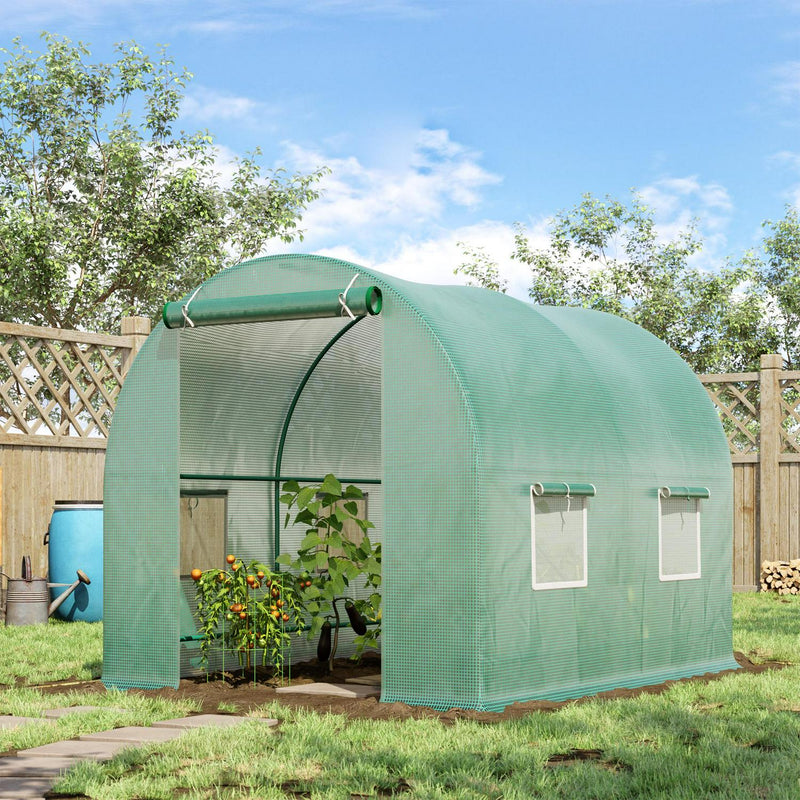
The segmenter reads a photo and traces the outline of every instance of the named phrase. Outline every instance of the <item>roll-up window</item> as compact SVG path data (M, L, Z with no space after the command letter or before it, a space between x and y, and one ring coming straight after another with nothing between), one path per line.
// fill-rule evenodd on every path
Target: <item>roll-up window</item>
M582 483L540 482L531 485L532 571L532 586L534 590L579 587L587 587L587 498L595 495L594 485Z
M696 579L701 577L701 502L711 496L709 490L704 487L684 487L664 486L659 491L659 576L661 581L666 581Z

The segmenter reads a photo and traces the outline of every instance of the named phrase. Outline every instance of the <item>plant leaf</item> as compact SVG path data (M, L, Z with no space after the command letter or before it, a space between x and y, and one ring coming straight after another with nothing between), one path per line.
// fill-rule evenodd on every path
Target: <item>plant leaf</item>
M312 501L316 494L317 489L313 486L309 486L301 489L297 495L297 504L300 509L305 509L308 504Z
M342 489L341 484L337 478L331 473L328 473L325 477L321 486L321 492L333 495L340 498L342 494Z
M316 529L312 529L305 536L300 546L300 550L306 550L319 545L322 541Z

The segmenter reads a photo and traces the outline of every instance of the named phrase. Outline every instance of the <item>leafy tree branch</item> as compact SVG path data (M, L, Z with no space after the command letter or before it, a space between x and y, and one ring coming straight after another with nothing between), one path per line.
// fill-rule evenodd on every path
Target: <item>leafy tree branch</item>
M258 149L235 162L232 179L224 185L215 167L216 149L208 131L190 133L177 129L181 103L192 74L176 67L164 48L151 58L135 42L119 43L113 63L92 63L87 45L44 33L44 52L35 53L18 39L13 40L0 76L0 319L61 327L115 330L122 315L143 314L156 318L162 302L179 297L218 271L262 252L271 239L290 241L303 235L298 225L306 206L318 196L316 185L325 168L304 175L261 169Z

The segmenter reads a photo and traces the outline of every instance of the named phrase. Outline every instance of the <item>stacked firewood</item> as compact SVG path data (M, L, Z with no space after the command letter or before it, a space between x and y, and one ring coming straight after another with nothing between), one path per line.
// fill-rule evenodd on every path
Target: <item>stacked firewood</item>
M781 595L793 595L800 594L800 558L789 561L763 561L761 567L761 591L774 591Z

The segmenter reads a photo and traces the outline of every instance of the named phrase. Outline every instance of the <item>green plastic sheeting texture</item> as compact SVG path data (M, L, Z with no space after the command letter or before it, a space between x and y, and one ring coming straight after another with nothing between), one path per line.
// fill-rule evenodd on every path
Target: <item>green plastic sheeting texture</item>
M384 305L384 465L386 506L383 566L384 579L383 592L384 614L382 699L441 707L477 707L480 698L484 653L480 637L485 574L480 567L480 510L483 499L478 488L479 452L473 416L460 379L446 353L427 324L411 306L395 295Z
M516 700L566 698L622 686L635 686L735 667L731 649L731 469L725 436L706 392L686 365L660 341L621 319L579 309L537 308L483 289L416 285L320 256L286 256L256 260L223 272L204 285L197 298L343 289L356 271L359 285L379 285L385 298L382 315L363 320L331 349L308 382L288 431L283 475L343 474L383 480L382 486L367 486L370 516L384 545L383 701L494 710ZM170 684L179 671L177 618L168 614L177 590L177 475L272 475L280 429L296 386L315 357L346 320L322 319L235 325L169 332L157 328L127 381L109 442L108 534L121 544L106 559L117 580L125 575L125 598L114 607L107 635L107 672L119 686L145 680ZM587 586L533 590L531 563L531 485L595 486L587 507ZM659 488L707 487L710 497L701 501L702 568L699 580L659 580ZM182 488L228 489L228 552L268 562L272 557L272 485L220 479L183 482ZM128 656L141 646L154 659L151 670L125 678ZM142 597L152 605L126 634L124 608ZM296 548L300 531L284 532L282 550ZM159 361L157 353L177 336L181 345L169 344L169 358ZM159 541L163 548L151 557L147 548Z
M385 685L383 699L445 707L460 705L492 710L526 698L562 699L622 686L637 686L736 666L731 650L731 468L725 439L708 395L687 366L660 341L619 318L576 309L532 308L501 295L461 288L403 285L403 297L420 311L427 324L392 326L387 300L386 340L399 345L385 350L385 431L387 491ZM536 481L590 483L597 487L588 512L588 587L531 590L530 485ZM703 503L703 574L700 580L661 582L658 575L658 487L686 483L710 487L712 500ZM418 496L397 497L395 480L413 480L414 464L425 472L418 480ZM392 581L395 558L413 573L409 592ZM429 633L407 626L400 642L393 636L399 617L413 616ZM448 402L447 384L464 393L460 401ZM454 587L440 595L437 586Z
M178 333L159 328L151 334L131 368L118 401L106 455L104 525L104 652L102 680L106 686L116 688L178 686L179 592L178 580L179 552L177 537L179 511L178 450Z

